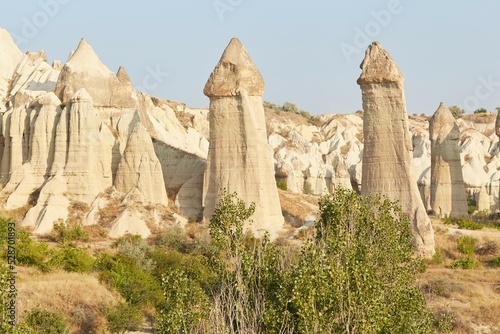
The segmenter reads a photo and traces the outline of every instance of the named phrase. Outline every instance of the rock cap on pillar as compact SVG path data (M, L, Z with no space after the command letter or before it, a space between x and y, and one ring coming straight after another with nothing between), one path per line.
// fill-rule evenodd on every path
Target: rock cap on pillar
M456 121L453 115L449 109L441 102L438 108L434 114L429 121L428 123L440 125L438 126L429 126L430 134L430 139L437 142L441 142L447 139L460 139L460 132L458 126L456 126Z
M374 83L397 82L403 82L404 78L399 68L387 51L383 48L379 42L375 40L367 49L365 53L365 57L360 66L362 72L357 81L358 85Z
M224 51L218 63L209 78L204 88L204 94L208 97L223 97L236 96L240 94L241 89L245 90L248 96L262 96L264 92L264 81L262 76L257 67L240 41L236 38L232 38L230 42Z

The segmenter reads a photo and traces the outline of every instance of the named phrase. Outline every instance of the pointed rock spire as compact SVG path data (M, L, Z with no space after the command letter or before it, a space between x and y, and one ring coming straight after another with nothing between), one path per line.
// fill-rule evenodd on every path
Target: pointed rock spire
M208 97L213 97L234 96L238 95L241 89L245 90L249 96L262 96L264 91L264 81L257 67L242 44L237 38L233 38L227 46L214 70L211 74L204 88L204 94Z
M131 92L126 83L122 83L102 62L88 42L84 39L82 39L74 53L73 52L61 71L55 90L56 95L60 98L63 104L67 104L71 99L74 93L84 87L90 95L96 107L135 108L137 104L135 92Z
M232 39L208 80L204 92L210 99L209 121L210 125L210 140L204 186L204 217L209 220L214 213L220 191L225 188L228 192L235 192L247 203L256 203L256 209L253 218L254 224L245 227L260 235L266 229L273 239L282 228L284 220L281 209L276 183L272 155L267 142L266 124L262 100L264 82L261 75L242 44L236 39Z
M450 110L442 103L429 121L429 126L431 145L431 190L430 203L433 211L438 217L461 216L468 216L468 207L463 178L460 153L458 142L460 138L460 130Z
M116 189L121 192L127 193L136 188L147 200L152 202L167 205L168 201L161 165L155 152L151 138L146 129L141 122L137 122L134 126L129 138L124 152L121 158L116 175L115 182Z
M362 72L357 82L359 85L371 83L396 82L403 82L404 78L399 68L387 51L383 48L379 42L376 41L371 44L366 51L364 59L360 66Z
M404 96L403 77L399 69L388 53L378 42L374 42L368 49L361 65L362 72L357 84L361 86L364 113L363 115L364 145L362 165L362 183L361 192L366 195L383 194L394 200L398 200L403 212L410 218L410 224L417 253L425 257L430 257L434 252L434 240L432 227L421 198L417 185L417 179L414 174L412 163L412 145Z
M441 102L438 108L434 114L429 121L430 125L429 129L430 133L430 140L432 141L441 142L445 140L458 140L460 137L460 131L453 115L449 109Z
M116 75L118 79L122 84L133 87L131 80L128 74L123 66L120 66L118 71Z

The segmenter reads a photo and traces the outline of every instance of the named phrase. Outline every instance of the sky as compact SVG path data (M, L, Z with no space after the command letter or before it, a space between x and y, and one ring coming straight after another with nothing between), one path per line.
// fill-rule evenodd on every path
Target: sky
M50 63L57 58L64 63L83 37L89 42L107 67L116 72L123 65L137 88L160 98L182 102L191 107L208 107L210 101L202 94L205 83L231 38L239 38L258 67L266 83L263 99L280 105L288 101L313 114L352 113L362 108L361 93L356 81L360 73L359 65L369 44L376 39L386 48L400 68L405 78L405 91L408 113L432 115L443 101L447 106L460 105L468 114L481 107L491 111L500 106L500 28L498 19L500 0L471 1L441 0L318 0L314 1L286 0L134 0L109 1L83 0L0 0L0 27L7 29L23 52L45 50Z

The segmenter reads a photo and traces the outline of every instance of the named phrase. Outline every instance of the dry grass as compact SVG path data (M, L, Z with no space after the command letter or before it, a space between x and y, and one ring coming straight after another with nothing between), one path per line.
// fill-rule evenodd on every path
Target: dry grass
M467 121L478 123L494 123L496 119L497 115L496 111L491 113L487 113L469 114L463 115L459 118L461 118Z
M452 333L500 333L500 278L500 268L495 268L484 266L485 261L497 256L500 245L500 231L491 229L475 230L462 230L451 227L436 220L433 223L435 234L436 248L439 248L443 256L443 261L438 264L430 263L426 272L420 276L418 283L424 293L428 305L434 313L447 312L455 316L457 320ZM467 270L450 268L451 262L464 257L457 249L457 240L462 235L468 235L476 239L476 246L475 257L484 264L479 268Z
M47 274L42 274L37 269L18 267L18 292L17 303L19 322L23 321L30 310L37 308L61 314L71 323L71 333L80 333L103 332L106 322L103 312L104 308L118 302L121 298L118 293L108 290L105 286L100 284L97 278L90 275L62 272L55 272Z
M305 221L305 219L309 214L318 212L318 202L319 198L318 196L299 194L292 193L288 191L279 190L278 190L280 199L281 207L285 217L286 222L295 227L299 227L303 225Z
M105 207L98 210L98 220L97 224L105 228L109 228L113 221L117 219L119 215L123 210L120 199L118 198L111 198Z
M459 321L458 328L454 328L454 333L475 333L477 328L488 327L491 329L490 333L498 333L500 330L500 319L498 316L500 313L500 268L481 268L469 270L430 267L422 276L419 281L427 301L427 305L435 312L445 309L454 313Z

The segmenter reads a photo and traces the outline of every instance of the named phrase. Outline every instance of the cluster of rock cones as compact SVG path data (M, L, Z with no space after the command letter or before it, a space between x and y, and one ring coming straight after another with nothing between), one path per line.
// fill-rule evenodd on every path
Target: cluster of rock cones
M0 30L0 125L0 180L6 209L15 209L33 202L22 224L33 228L36 233L46 233L52 230L54 222L67 219L72 203L81 202L89 206L84 224L94 224L112 199L103 195L112 193L124 209L109 226L111 237L133 232L145 236L164 218L155 210L148 221L128 207L131 202L147 205L175 206L183 216L210 219L214 212L221 189L237 193L243 200L257 204L250 230L258 234L267 230L274 237L282 230L284 222L275 177L289 178L290 188L315 180L313 192L331 191L337 183L351 186L359 173L362 178L355 187L364 194L383 194L399 202L410 219L417 253L429 257L434 251L434 239L425 201L417 185L414 167L414 137L410 131L401 70L377 41L368 47L358 80L363 98L363 139L341 159L337 155L330 163L332 170L317 168L310 164L303 173L300 169L297 184L292 176L301 159L286 160L288 153L281 153L282 138L268 136L263 105L264 80L242 44L233 38L206 83L204 93L210 100L209 111L190 109L179 103L161 100L136 91L123 67L113 74L102 62L89 44L83 39L64 65L57 61L49 66L44 51L21 53L5 30ZM455 119L442 103L430 121L429 135L431 147L430 207L439 216L458 216L468 214L459 145L460 131ZM175 113L190 114L192 128L181 125ZM333 152L333 138L330 145L317 145L315 150ZM300 135L292 134L300 145L307 146ZM343 139L356 137L343 128ZM178 224L186 221L179 215L173 215ZM336 122L335 129L340 134L340 123ZM322 160L330 161L327 153ZM349 161L355 162L348 168Z

